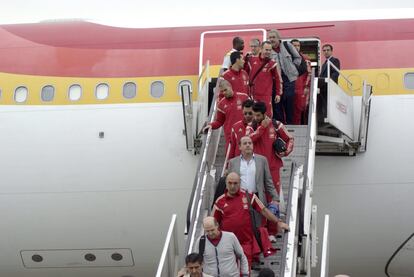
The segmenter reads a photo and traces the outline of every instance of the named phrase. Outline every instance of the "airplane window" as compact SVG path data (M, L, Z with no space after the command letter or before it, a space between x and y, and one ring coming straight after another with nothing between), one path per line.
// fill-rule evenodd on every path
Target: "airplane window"
M76 101L80 99L82 94L82 89L80 85L74 84L76 85L71 85L69 88L69 99L72 101Z
M102 83L97 85L95 93L98 100L102 100L106 99L109 95L109 88L108 84L104 83Z
M179 82L178 87L178 94L181 98L181 90L182 88L186 89L190 89L191 92L192 90L192 85L191 81L187 80L183 80Z
M123 89L123 94L124 98L129 99L131 99L135 97L136 95L137 87L135 83L131 82L128 82L124 84Z
M49 85L45 86L44 86L41 91L41 97L42 101L48 102L52 101L54 97L55 89L53 86Z
M15 90L14 98L17 103L22 103L26 101L28 96L28 89L26 87L22 86L18 87Z
M164 83L160 81L153 81L151 85L151 96L155 98L159 98L163 96L164 95L164 91L165 87L164 88Z
M404 85L406 89L408 89L413 90L414 88L414 73L406 73L404 76Z

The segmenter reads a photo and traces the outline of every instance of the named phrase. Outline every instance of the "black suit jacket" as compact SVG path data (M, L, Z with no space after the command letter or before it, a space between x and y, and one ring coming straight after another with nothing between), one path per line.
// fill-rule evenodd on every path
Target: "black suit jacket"
M330 75L331 79L338 83L339 73L335 69L331 67L330 70ZM326 78L328 74L327 73L327 61L325 61L323 65L322 65L320 77ZM339 69L340 69L340 60L332 56L328 59Z

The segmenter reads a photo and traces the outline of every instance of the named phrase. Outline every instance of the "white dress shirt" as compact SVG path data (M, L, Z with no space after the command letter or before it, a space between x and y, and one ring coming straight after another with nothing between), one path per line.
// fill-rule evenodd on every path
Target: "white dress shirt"
M241 156L240 170L241 188L249 192L250 193L255 193L257 192L255 179L256 171L256 167L254 155L253 156L249 161L248 161L243 158L243 156Z

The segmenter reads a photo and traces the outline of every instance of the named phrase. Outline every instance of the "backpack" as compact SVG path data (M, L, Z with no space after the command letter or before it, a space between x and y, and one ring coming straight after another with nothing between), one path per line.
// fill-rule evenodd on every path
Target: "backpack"
M200 238L199 243L199 247L198 251L200 252L198 252L202 257L204 254L205 247L206 241L206 236L204 235L203 234Z
M299 66L295 64L294 64L299 73L298 76L300 76L306 73L307 73L307 64L304 58L301 55L301 64ZM288 51L292 58L292 62L293 60L293 56L291 51L289 47L287 42L285 40L283 43L287 51Z

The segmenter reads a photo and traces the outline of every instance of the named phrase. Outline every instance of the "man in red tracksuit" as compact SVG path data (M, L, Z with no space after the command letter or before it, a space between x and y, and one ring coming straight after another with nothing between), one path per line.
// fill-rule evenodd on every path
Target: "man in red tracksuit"
M243 68L245 63L242 53L238 51L234 51L236 52L231 53L230 57L231 65L230 69L229 69L223 73L223 78L228 81L231 85L233 90L234 91L242 93L249 95L249 77L247 73Z
M210 129L217 129L223 126L225 139L226 143L226 148L227 150L230 141L231 133L231 127L237 122L243 119L242 107L242 103L249 98L247 94L237 92L233 92L232 88L229 82L225 80L222 80L219 85L220 90L224 93L224 99L220 100L217 106L217 111L215 120L204 127L203 131L206 132Z
M239 144L240 140L243 136L249 135L246 131L246 127L250 125L252 125L251 124L253 120L253 112L252 107L254 103L253 100L249 99L245 101L244 101L242 105L243 109L243 120L241 120L237 122L233 125L231 130L230 147L228 159L229 160L236 156L239 156L241 153L239 148Z
M300 124L306 124L306 108L308 103L310 87L311 68L310 61L309 57L301 53L300 50L301 45L299 40L294 39L290 42L296 49L301 57L306 61L307 67L307 72L299 76L295 82L294 108L293 120L293 124L299 125Z
M281 79L280 70L276 62L270 58L272 51L272 46L270 42L264 41L262 44L262 48L260 56L256 57L250 57L246 68L249 74L250 93L254 101L260 101L266 104L267 115L272 119L272 96L273 82L275 82L276 94L274 101L277 103L280 101L282 93L282 83Z
M254 255L260 253L260 249L257 243L252 227L252 219L250 213L250 206L260 214L273 223L278 225L282 229L289 230L289 226L285 223L281 221L267 209L259 199L256 194L249 194L245 191L240 189L240 178L238 174L233 171L226 176L226 192L216 200L213 209L212 214L219 224L221 230L232 232L235 234L241 245L250 265Z
M246 127L254 129L249 133L254 145L254 152L266 157L268 161L274 185L278 193L280 193L280 168L283 166L282 157L286 156L291 153L293 149L294 139L289 133L283 124L279 122L276 122L277 126L274 126L271 119L265 116L266 106L264 102L256 102L253 106L254 122L252 127ZM273 146L274 141L279 137L286 143L286 151L276 155ZM255 123L257 127L255 130Z

